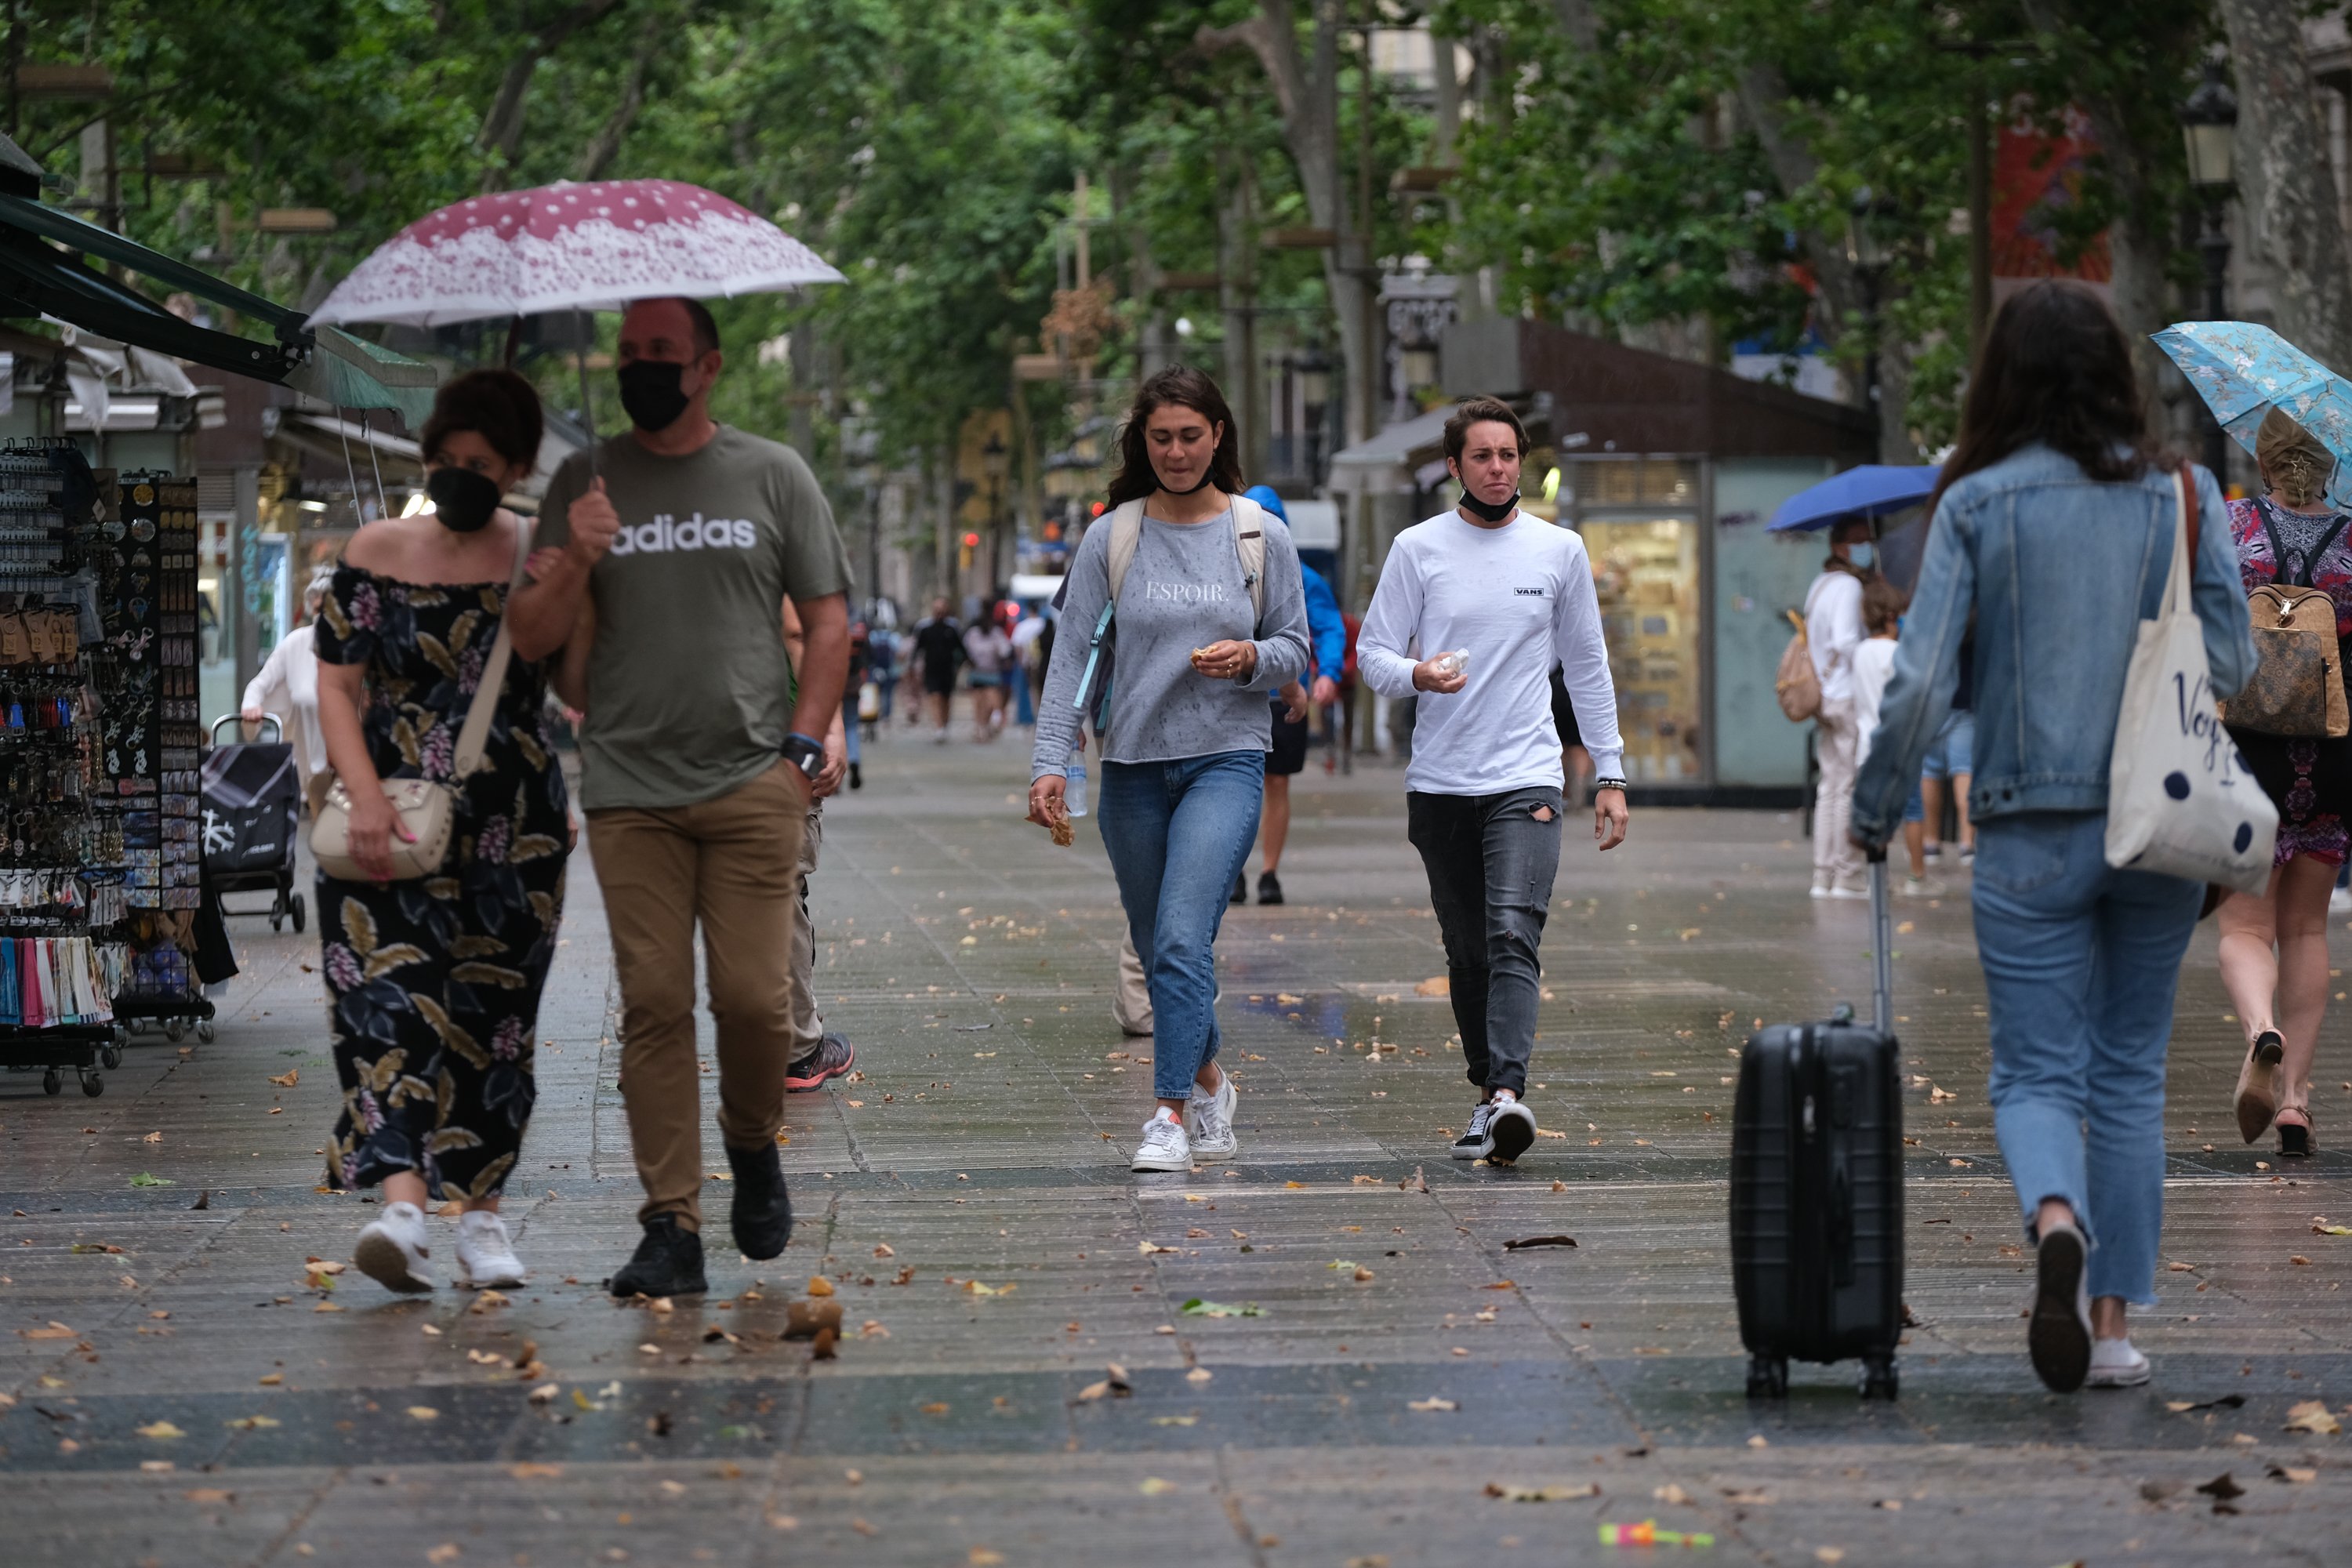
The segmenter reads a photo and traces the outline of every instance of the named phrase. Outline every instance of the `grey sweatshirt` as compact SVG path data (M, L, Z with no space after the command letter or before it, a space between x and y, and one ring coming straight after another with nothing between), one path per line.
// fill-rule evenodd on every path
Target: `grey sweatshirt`
M1256 626L1229 517L1222 513L1205 522L1180 526L1146 516L1114 618L1115 677L1102 756L1119 763L1160 762L1242 750L1267 750L1271 743L1271 709L1264 693L1299 677L1308 665L1308 633L1298 560L1283 521L1265 514L1264 616ZM1108 514L1083 537L1069 569L1066 599L1039 709L1032 777L1065 773L1082 716L1075 705L1093 631L1108 594L1108 560L1111 530ZM1204 678L1191 667L1192 651L1225 638L1255 641L1256 668L1246 683Z

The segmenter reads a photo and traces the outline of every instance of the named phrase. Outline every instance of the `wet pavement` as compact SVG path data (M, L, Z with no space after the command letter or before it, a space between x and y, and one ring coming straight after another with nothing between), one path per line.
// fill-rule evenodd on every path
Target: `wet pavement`
M213 1044L142 1036L96 1100L0 1075L0 1556L22 1563L578 1563L1439 1564L1603 1562L1602 1523L1706 1532L1721 1563L2342 1563L2352 1485L2342 1436L2285 1428L2297 1405L2352 1403L2352 1158L2290 1164L2235 1141L2228 1109L2240 1040L2202 929L2184 974L2173 1063L2162 1302L2133 1321L2157 1377L2147 1390L2048 1396L2022 1358L2027 1258L1984 1104L1986 1046L1965 893L1900 907L1897 1010L1908 1070L1908 1310L1899 1403L1860 1404L1852 1368L1800 1368L1785 1405L1749 1404L1728 1279L1724 1184L1735 1048L1755 1020L1813 1017L1868 987L1867 906L1810 901L1800 822L1773 813L1641 811L1629 846L1602 858L1570 836L1547 945L1546 1005L1529 1098L1546 1134L1516 1170L1454 1165L1444 1146L1470 1106L1446 1003L1417 989L1444 969L1393 769L1301 777L1284 908L1233 910L1221 943L1226 1060L1239 1086L1240 1154L1181 1176L1131 1176L1123 1163L1150 1102L1149 1047L1109 1022L1119 917L1097 837L1059 851L1020 819L1026 749L894 740L868 748L866 789L830 808L818 892L823 1009L859 1044L859 1074L793 1101L785 1155L801 1225L782 1259L754 1266L714 1246L709 1298L625 1308L600 1289L634 1242L636 1190L619 1099L606 928L583 858L541 1030L539 1108L506 1211L532 1280L499 1299L389 1297L356 1273L312 1277L305 1259L341 1260L373 1208L315 1185L338 1090L323 1046L315 942L234 920L245 963ZM2342 1140L2352 1059L2331 1021L2315 1106L2322 1145ZM815 1279L844 1310L836 1357L781 1335ZM712 1236L721 1237L727 1189L714 1128L705 1135Z

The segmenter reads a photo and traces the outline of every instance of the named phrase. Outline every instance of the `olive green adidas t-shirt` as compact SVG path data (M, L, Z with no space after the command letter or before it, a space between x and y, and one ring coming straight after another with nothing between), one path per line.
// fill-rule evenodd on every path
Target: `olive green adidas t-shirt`
M722 425L709 443L687 457L656 456L626 433L600 444L598 467L622 530L590 577L597 626L588 670L588 711L583 736L583 808L672 808L712 799L746 783L773 764L790 728L793 679L782 637L782 603L848 592L849 561L824 497L807 464L792 448ZM560 546L569 539L568 507L592 478L584 453L562 465L542 500L537 543Z

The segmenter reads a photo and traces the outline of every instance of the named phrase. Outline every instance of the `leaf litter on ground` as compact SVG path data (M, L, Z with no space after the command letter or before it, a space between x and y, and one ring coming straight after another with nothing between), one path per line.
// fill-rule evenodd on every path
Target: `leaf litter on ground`
M1218 1318L1260 1317L1265 1315L1264 1310L1255 1303L1238 1305L1211 1301L1199 1298L1192 1298L1183 1303L1179 1311L1185 1315Z

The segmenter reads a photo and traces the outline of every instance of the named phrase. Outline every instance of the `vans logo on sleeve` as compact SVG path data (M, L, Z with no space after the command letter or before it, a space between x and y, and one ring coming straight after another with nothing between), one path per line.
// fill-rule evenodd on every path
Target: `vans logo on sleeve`
M698 510L681 522L669 514L656 514L649 523L620 529L610 548L613 554L625 555L710 549L751 550L757 545L757 528L751 519L705 518Z

